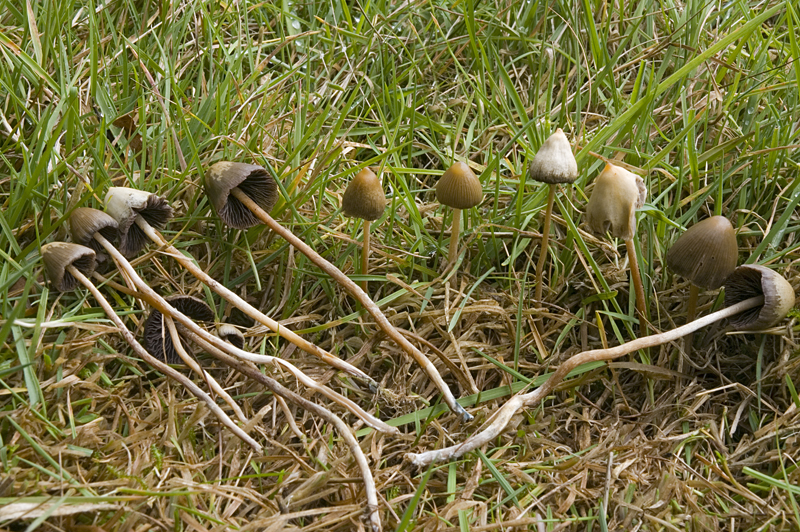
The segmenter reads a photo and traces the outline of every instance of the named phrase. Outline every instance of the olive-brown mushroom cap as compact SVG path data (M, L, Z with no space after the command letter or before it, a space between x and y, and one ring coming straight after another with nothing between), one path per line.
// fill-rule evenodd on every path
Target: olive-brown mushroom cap
M174 345L169 331L164 322L162 313L154 308L145 322L144 329L144 347L153 356L171 364L176 364L181 362ZM184 295L175 295L164 299L175 309L193 320L203 322L210 322L214 320L214 314L211 308L203 301L192 296ZM191 355L191 351L183 341L185 351Z
M738 255L738 248L734 228L728 219L723 216L713 216L695 224L679 237L669 250L666 256L667 265L675 272L700 287L712 290L719 288L736 267Z
M529 174L532 179L549 184L574 183L578 176L578 167L569 142L562 129L558 128L542 145L531 163Z
M73 242L85 246L92 248L95 252L101 252L103 249L101 244L95 240L94 235L99 232L106 240L113 243L117 239L118 233L118 222L111 216L105 212L92 208L82 207L74 210L70 217L70 231Z
M442 204L457 209L467 209L478 205L481 201L483 197L482 188L480 182L468 165L462 162L457 162L447 169L439 180L436 186L436 193L438 201Z
M215 210L222 221L228 225L237 229L247 229L262 222L245 206L236 198L230 195L231 190L238 188L266 212L270 212L278 199L278 189L277 184L270 174L261 166L235 162L222 161L214 164L210 167L205 177L205 186L206 192Z
M135 223L136 217L140 216L150 225L157 230L162 229L173 215L173 210L165 199L157 195L141 190L124 187L111 187L105 198L106 212L118 222L118 232L120 241L119 250L127 257L132 257L144 248L149 240L147 236Z
M344 192L342 200L342 208L345 215L371 221L378 219L383 213L386 207L386 198L380 180L374 172L368 168L364 168L354 176Z
M587 205L586 213L588 227L597 234L604 234L609 231L613 237L629 240L633 238L636 228L635 211L643 206L646 195L646 188L642 178L621 167L608 163L596 179L594 189Z
M731 318L731 325L740 330L762 330L770 327L785 317L795 304L795 293L790 283L782 276L769 268L759 265L742 265L735 269L725 282L725 305L729 306L759 295L764 295L764 302L762 306L747 310Z
M78 284L77 279L65 269L72 264L80 273L89 276L95 270L95 252L90 248L75 243L53 242L42 246L41 251L42 257L48 277L58 291L73 291Z

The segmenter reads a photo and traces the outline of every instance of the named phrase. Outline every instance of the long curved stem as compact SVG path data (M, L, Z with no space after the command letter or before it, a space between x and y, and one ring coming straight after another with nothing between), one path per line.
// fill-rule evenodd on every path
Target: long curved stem
M256 309L199 268L195 263L166 241L161 234L157 231L145 220L141 216L137 216L135 223L153 242L165 249L173 258L193 275L230 303L250 317L306 352L319 358L331 366L364 380L372 387L377 388L377 383L364 372L345 361L309 342Z
M228 429L258 452L263 452L261 445L239 428L211 398L192 381L179 372L149 354L133 335L114 311L112 307L92 282L73 266L69 265L66 269L90 291L95 299L118 328L123 337L134 351L140 357L149 365L168 377L185 386L191 393L204 402L209 408Z
M640 334L644 336L648 334L648 329L647 325L649 321L649 317L645 305L645 299L642 281L637 257L633 239L625 240L629 262L632 282L635 290L635 302L640 321Z
M650 336L639 338L630 342L606 349L591 350L574 355L562 363L544 384L533 392L513 397L499 409L489 424L481 431L472 435L463 442L453 446L437 450L417 454L410 453L406 456L415 466L424 467L431 463L453 459L478 448L500 435L516 412L523 408L538 404L575 368L586 363L611 360L632 352L674 341L719 320L729 317L749 309L763 305L765 297L757 296L728 307L673 330Z
M548 244L555 193L557 186L551 183L549 191L546 210L542 230L542 235L540 247L540 253L537 265L535 283L535 292L534 299L538 305L541 305L543 290L543 286L542 282L545 265L548 254Z
M373 317L382 330L420 365L441 392L444 400L451 410L461 416L463 421L470 421L473 417L456 400L454 396L431 361L412 344L392 325L379 308L362 289L335 266L322 257L290 231L282 226L238 188L234 188L230 193L250 210L272 230L305 255L324 272L345 288Z

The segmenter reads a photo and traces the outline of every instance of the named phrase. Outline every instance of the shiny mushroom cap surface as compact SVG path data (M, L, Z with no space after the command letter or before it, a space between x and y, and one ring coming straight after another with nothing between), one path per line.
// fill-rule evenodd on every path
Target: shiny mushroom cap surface
M53 242L42 246L41 251L42 257L48 277L55 288L60 291L73 291L79 283L77 279L67 270L67 266L72 266L85 276L91 275L95 268L95 251L88 247L73 243Z
M646 188L642 178L621 167L607 163L604 169L596 178L594 188L586 208L587 223L592 232L599 234L610 232L613 237L628 240L632 239L636 231L636 222L635 211L643 206L646 195Z
M378 219L383 213L386 207L386 198L380 180L374 172L368 168L364 168L354 176L344 192L342 200L342 208L345 215L371 221Z
M754 330L761 330L771 327L784 318L795 304L795 293L790 283L782 276L769 268L759 265L742 265L735 269L725 282L725 305L729 306L759 295L764 295L764 302L762 306L750 309L735 316L730 320L731 325L737 329L745 331Z
M261 224L259 218L237 199L230 194L233 189L237 187L267 213L271 211L278 199L278 189L277 184L270 174L261 166L235 162L221 161L210 166L206 174L204 183L207 195L219 217L225 224L237 229L245 229Z
M176 350L169 331L163 319L163 315L160 311L153 309L144 324L144 347L154 357L171 364L182 363L181 359ZM213 322L214 314L211 308L203 301L192 296L184 295L175 295L164 299L175 309L193 320L203 322ZM183 344L184 349L189 355L193 354L185 341Z
M437 183L436 188L436 195L439 202L444 205L457 209L467 209L476 206L482 201L483 197L482 187L478 179L467 164L462 162L456 162L446 170Z
M112 243L116 241L118 234L118 222L111 216L105 212L97 209L82 207L74 210L69 219L70 224L70 232L73 242L85 246L89 247L98 252L102 251L102 246L94 237L95 233L100 233L105 239Z
M118 222L119 249L125 256L130 258L142 250L149 241L148 237L135 223L138 215L156 230L162 229L173 215L173 209L163 197L145 191L124 187L110 187L105 198L106 212Z
M529 174L532 179L549 184L573 183L578 178L578 167L569 142L562 129L558 128L542 145L530 165Z
M738 248L734 228L728 219L723 216L713 216L695 224L679 237L669 250L666 256L667 265L675 272L700 287L712 290L719 288L736 267L738 255Z

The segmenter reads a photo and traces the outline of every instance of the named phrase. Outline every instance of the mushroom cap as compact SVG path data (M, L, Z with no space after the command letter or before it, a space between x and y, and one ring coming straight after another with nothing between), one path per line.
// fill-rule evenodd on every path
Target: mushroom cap
M572 183L578 178L578 167L569 142L562 129L558 128L553 134L548 137L534 157L529 170L529 175L534 180L550 184Z
M42 245L41 252L48 277L58 291L73 291L78 284L77 279L65 269L71 265L84 275L89 276L95 269L95 251L88 247L73 243L54 242Z
M135 223L136 217L140 216L157 231L163 228L172 216L173 210L165 199L157 195L141 190L124 187L110 187L105 198L106 212L118 222L118 232L120 241L119 250L127 257L131 257L143 249L149 240L147 236Z
M217 335L223 340L233 345L239 349L243 349L245 341L244 335L234 326L230 324L219 324L217 328Z
M594 189L587 205L586 213L588 227L597 234L604 234L609 231L613 237L631 240L636 230L635 210L643 206L646 194L646 188L642 178L621 167L608 163L596 179Z
M278 198L278 189L277 184L270 174L261 166L235 162L222 161L214 164L210 167L205 177L205 186L206 192L215 210L222 221L228 225L237 229L246 229L261 223L259 219L235 197L230 196L230 191L237 187L266 212L271 211Z
M742 265L735 269L725 282L725 305L730 306L755 296L764 295L764 305L743 312L733 317L730 322L734 327L740 330L762 330L772 326L786 316L795 303L795 294L793 288L785 278L769 268L759 265Z
M462 162L456 162L446 170L439 180L436 186L436 195L439 202L444 205L457 209L467 209L478 205L482 200L483 196L481 183L469 167L468 165Z
M342 200L342 208L345 215L371 221L378 219L383 213L386 207L386 198L380 180L374 172L368 168L364 168L354 176L344 192Z
M95 233L99 233L107 240L112 243L117 239L118 233L118 222L111 216L105 212L97 209L82 207L74 210L70 217L70 231L73 242L85 246L92 248L95 252L102 252L102 245L94 239Z
M708 289L714 290L720 287L736 267L738 255L738 248L734 228L728 219L723 216L713 216L695 224L679 237L669 250L666 256L666 261L669 268L698 286Z
M170 334L163 320L163 315L160 311L153 309L144 324L144 347L154 357L171 364L176 364L182 362L175 348ZM203 301L195 297L186 295L176 295L164 298L170 305L183 314L196 321L209 322L214 321L214 314L211 308ZM184 350L191 355L193 354L184 341Z

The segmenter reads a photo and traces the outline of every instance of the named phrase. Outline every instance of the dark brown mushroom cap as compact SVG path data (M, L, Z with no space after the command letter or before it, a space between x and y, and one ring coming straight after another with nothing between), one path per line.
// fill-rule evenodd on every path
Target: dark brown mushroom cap
M237 229L246 229L261 223L259 219L237 199L231 196L230 192L237 187L266 212L270 212L278 199L278 187L275 181L263 167L244 163L223 161L213 164L209 169L205 177L205 186L206 192L215 210L222 221L228 225Z
M145 191L123 187L111 187L105 198L106 212L118 222L118 232L120 241L119 250L127 257L132 257L144 248L149 240L147 236L135 223L136 217L140 216L157 231L163 228L172 216L173 210L164 198Z
M106 240L113 243L117 239L118 233L118 224L116 220L108 214L98 209L81 207L74 210L70 217L70 231L73 242L92 248L96 252L101 252L103 249L100 243L95 240L94 235L99 232Z
M719 288L736 267L738 255L738 248L734 228L728 219L723 216L713 216L695 224L679 237L669 250L666 256L667 265L675 272L700 287L712 290Z
M78 284L77 280L67 269L68 265L74 266L82 275L89 276L95 269L95 251L90 248L75 243L53 242L42 246L41 253L48 277L56 289L60 291L73 291Z
M733 317L730 322L738 330L762 330L770 327L785 317L795 304L795 293L790 283L779 274L768 268L760 265L742 265L735 269L725 282L725 305L729 306L759 295L764 295L764 302L762 306L747 310Z
M144 347L153 356L172 365L182 362L174 346L170 333L163 320L163 315L160 311L153 309L145 322L144 329ZM193 320L203 322L210 322L214 320L214 314L211 308L203 301L192 296L182 295L175 295L164 299L173 307ZM183 345L186 352L192 356L192 352L184 340Z
M468 165L462 162L457 162L446 170L439 180L436 186L436 195L439 202L444 205L457 209L467 209L476 206L481 202L483 197L482 188L480 182Z
M378 219L383 213L386 207L386 198L379 179L375 173L368 168L364 168L354 176L344 192L342 200L342 208L345 215L371 221Z
M569 142L562 129L558 128L542 145L531 163L529 174L532 179L549 184L572 183L578 178L578 167Z
M243 349L245 341L244 335L234 326L230 324L219 324L217 328L217 335L223 340L233 345L239 349Z
M632 239L636 229L635 211L643 206L646 193L646 188L641 177L621 167L607 163L604 169L596 178L594 188L586 208L587 223L590 229L597 234L604 234L609 231L613 237L628 240Z

